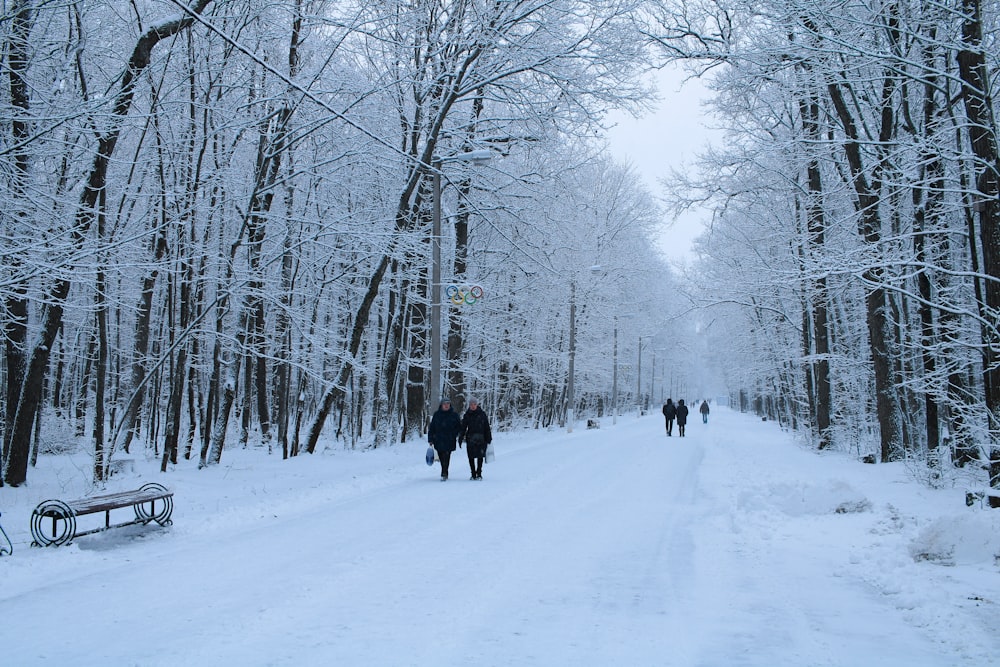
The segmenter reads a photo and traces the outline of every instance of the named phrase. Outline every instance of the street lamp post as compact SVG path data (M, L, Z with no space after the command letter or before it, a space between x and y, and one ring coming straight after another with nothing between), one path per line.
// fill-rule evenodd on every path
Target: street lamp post
M650 382L649 393L651 402L656 399L656 382L657 378L656 371L656 364L657 352L663 352L663 348L652 348L652 361L650 375ZM661 388L662 386L662 376L661 379Z
M619 365L618 360L619 354L618 345L619 323L620 319L630 320L635 317L635 313L629 312L614 316L613 343L613 383L612 392L613 424L617 424L617 418L619 411L618 384L618 377ZM629 364L625 364L621 367L627 372L630 368Z
M638 339L638 349L637 372L637 392L636 396L637 406L637 416L641 417L642 411L641 379L642 377L641 369L642 349L642 335Z
M656 350L654 347L652 350L652 356L650 374L650 388L649 386L650 401L652 401L654 397L655 393L655 379L656 357Z
M614 318L613 345L613 377L612 400L612 423L617 424L618 400L618 318L617 314Z
M576 281L572 280L570 284L569 339L568 379L567 384L567 433L572 433L575 416L575 365L576 343ZM590 267L591 274L600 275L603 271L603 267L599 265L594 265Z
M637 416L642 417L642 411L643 401L641 387L642 374L641 370L643 337L652 337L640 335L638 339L638 349L637 372Z
M433 401L440 396L444 388L441 379L441 171L442 163L456 161L471 162L475 165L480 166L488 162L492 155L491 150L477 150L432 160L432 259L431 282L431 373L428 399L428 415L432 412Z
M575 386L574 388L575 368L576 336L576 284L574 280L571 285L569 319L570 321L569 342L568 377L567 388L567 398L568 402L567 411L567 433L572 433L573 428L574 416Z

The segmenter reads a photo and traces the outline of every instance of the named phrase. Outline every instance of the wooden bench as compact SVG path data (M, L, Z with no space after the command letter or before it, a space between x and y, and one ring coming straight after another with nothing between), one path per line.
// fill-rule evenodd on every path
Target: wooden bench
M147 483L138 489L74 500L66 502L59 500L45 500L34 509L31 519L32 546L58 546L67 544L77 537L114 528L138 524L145 525L152 521L162 526L170 525L173 508L173 493L158 483ZM104 525L93 529L79 531L77 527L77 516L105 512ZM132 507L136 519L111 525L110 510ZM45 529L51 521L51 536Z

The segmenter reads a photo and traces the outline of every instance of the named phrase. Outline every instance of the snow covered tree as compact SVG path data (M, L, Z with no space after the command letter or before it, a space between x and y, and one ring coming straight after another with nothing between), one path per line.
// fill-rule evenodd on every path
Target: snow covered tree
M997 282L991 265L996 191L995 125L986 81L995 64L993 24L978 2L962 3L960 12L921 2L894 2L865 6L838 3L832 6L794 0L776 5L660 3L648 16L647 32L662 46L667 57L683 59L696 68L714 68L715 111L729 126L728 149L708 156L698 191L718 203L717 218L703 248L708 276L750 261L762 271L738 295L716 291L712 303L740 303L771 336L746 342L764 363L743 380L749 394L769 385L794 394L804 386L806 401L785 401L799 406L819 444L866 448L866 406L876 404L877 450L882 460L925 456L932 468L945 458L961 463L974 458L975 441L995 452L990 373L995 369L991 291ZM770 345L778 335L799 338L800 355L789 360L801 378L791 385L782 381L787 367ZM792 278L787 266L797 265L792 299L778 282ZM766 323L761 308L783 315ZM867 335L859 337L858 321L866 323ZM967 351L984 350L979 361ZM829 421L824 413L829 391Z
M107 202L106 191L109 163L114 155L124 119L128 115L143 71L149 65L154 47L192 25L197 14L204 10L211 0L196 0L182 16L175 16L152 25L144 30L135 43L119 80L116 93L109 97L108 119L105 127L96 129L96 141L93 146L91 167L84 175L84 181L72 222L63 232L70 238L70 250L79 250L90 232L102 220ZM16 486L24 482L26 478L31 432L42 397L42 388L51 349L62 323L63 310L72 282L71 276L58 277L45 289L44 304L37 340L28 352L14 416L4 440L9 443L3 476L6 483Z

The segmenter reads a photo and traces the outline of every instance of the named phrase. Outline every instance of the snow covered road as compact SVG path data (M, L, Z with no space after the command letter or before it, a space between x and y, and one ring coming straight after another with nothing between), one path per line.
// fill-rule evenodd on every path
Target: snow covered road
M456 453L448 483L421 463L423 446L417 443L366 453L342 452L282 462L259 451L227 452L220 468L200 472L187 462L162 479L177 492L174 527L113 531L58 549L25 549L25 530L12 531L11 517L24 515L40 499L1 488L5 525L20 544L13 558L0 559L0 654L9 665L864 665L988 665L996 652L998 580L994 564L973 563L968 570L915 561L905 550L925 523L925 503L943 498L910 482L901 498L886 498L890 466L863 466L845 457L820 456L797 448L777 427L719 409L708 426L693 422L685 439L665 437L660 417L623 417L615 427L570 433L530 432L497 438L498 460L484 469L484 482L469 481L463 450ZM860 512L834 512L857 501ZM938 594L951 601L943 616Z

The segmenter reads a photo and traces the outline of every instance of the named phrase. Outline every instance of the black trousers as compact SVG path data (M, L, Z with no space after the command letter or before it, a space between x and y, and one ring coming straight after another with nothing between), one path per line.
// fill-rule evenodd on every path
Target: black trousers
M484 458L483 456L477 456L478 452L469 451L468 455L470 470L473 475L481 475L483 466Z
M447 478L452 451L447 449L437 449L441 467L441 476Z
M673 425L674 419L669 418L665 418L666 424L666 431L668 435L672 434Z

